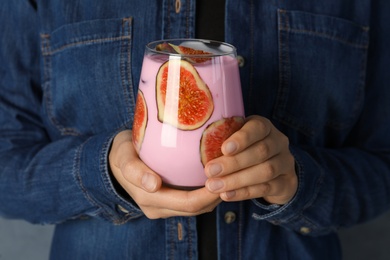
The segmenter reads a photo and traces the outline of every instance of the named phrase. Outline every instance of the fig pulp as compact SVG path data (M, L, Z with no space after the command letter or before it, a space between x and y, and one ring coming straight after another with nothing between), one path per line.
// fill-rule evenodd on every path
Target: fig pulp
M221 147L223 142L235 132L241 128L244 123L244 117L234 116L236 117L224 118L219 120L209 125L203 132L200 144L200 152L201 160L204 167L207 162L218 157L222 155Z
M194 66L186 60L173 59L164 63L160 68L157 75L156 84L156 95L158 114L158 119L160 122L167 123L181 130L193 130L198 128L205 124L210 117L214 109L213 101L211 93L208 87L200 77Z
M171 44L169 44L176 52L180 54L188 55L190 56L186 56L186 59L191 62L194 63L202 63L207 61L211 59L210 57L198 57L204 55L208 55L212 54L212 53L201 50L199 50L183 46L178 46ZM195 56L196 57L191 57L191 56Z
M133 143L137 152L139 152L141 148L145 133L148 118L147 109L147 104L146 104L144 96L141 90L138 90L137 100L136 105L134 117L132 133L132 137Z
M185 55L185 59L192 63L202 63L212 59L211 58L206 56L207 57L200 57L203 55L211 55L212 53L197 49L195 49L188 47L182 46L164 42L164 43L159 44L156 46L156 50L175 54L181 54Z

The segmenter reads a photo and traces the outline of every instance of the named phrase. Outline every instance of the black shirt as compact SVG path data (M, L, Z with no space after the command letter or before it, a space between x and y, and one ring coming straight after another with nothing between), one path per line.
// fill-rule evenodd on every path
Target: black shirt
M207 39L211 40L224 41L224 24L225 0L197 0L196 5L196 38ZM217 247L216 224L216 213L214 212L203 214L197 217L198 245L199 259L204 260L213 259L217 259Z

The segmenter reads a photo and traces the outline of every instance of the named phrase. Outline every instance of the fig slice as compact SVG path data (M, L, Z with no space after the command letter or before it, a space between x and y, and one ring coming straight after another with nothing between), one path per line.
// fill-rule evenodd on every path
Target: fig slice
M158 51L167 52L165 53L180 54L185 55L184 59L185 59L192 63L202 63L211 60L211 57L207 57L213 53L205 51L184 46L171 44L171 43L164 42L159 44L154 48ZM205 55L205 58L200 56Z
M210 91L206 83L202 80L194 66L186 60L176 59L171 59L163 64L159 69L156 80L156 97L158 113L158 121L169 124L181 130L194 130L204 125L211 116L214 109L213 99Z
M205 57L203 58L199 57L203 55L207 56L212 54L212 53L197 49L194 49L192 48L179 45L180 46L174 45L169 43L169 44L177 53L185 55L195 56L196 57L192 57L186 56L185 58L189 61L193 63L202 63L211 60L211 58L209 57Z
M166 42L164 42L159 44L154 48L158 51L166 52L169 53L173 53L173 54L177 53L173 47L169 44Z
M239 116L235 116L228 118L224 118L214 122L208 126L204 131L201 138L200 145L200 155L203 166L205 166L207 162L218 157L222 156L221 146L224 141L243 126L244 122L244 118Z
M138 153L141 149L145 133L147 123L148 119L147 106L144 96L141 90L138 90L137 100L136 105L133 124L132 135L132 140L135 148Z

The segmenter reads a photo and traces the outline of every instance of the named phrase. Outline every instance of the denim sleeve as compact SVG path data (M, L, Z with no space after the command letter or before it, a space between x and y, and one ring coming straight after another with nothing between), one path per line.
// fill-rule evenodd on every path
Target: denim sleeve
M24 219L34 223L58 223L70 219L82 217L97 217L116 223L121 223L141 214L137 208L118 194L113 187L110 177L107 159L111 142L116 132L108 132L93 136L64 136L53 139L48 132L45 126L45 119L42 115L42 91L40 84L38 19L37 10L32 1L5 1L0 6L0 29L2 33L0 40L0 213L4 217ZM127 209L125 213L118 209L118 204Z
M365 93L365 104L359 120L349 134L343 147L307 147L296 145L291 145L291 151L296 161L296 170L299 180L298 190L294 198L286 205L268 205L259 200L252 200L255 206L253 217L259 220L265 220L306 235L316 236L330 233L340 228L352 226L370 220L388 210L390 205L390 140L389 136L390 124L390 90L389 86L390 78L388 71L390 59L390 53L388 47L390 43L390 24L386 14L390 9L390 1L375 1L372 7L372 12L370 30L370 42Z

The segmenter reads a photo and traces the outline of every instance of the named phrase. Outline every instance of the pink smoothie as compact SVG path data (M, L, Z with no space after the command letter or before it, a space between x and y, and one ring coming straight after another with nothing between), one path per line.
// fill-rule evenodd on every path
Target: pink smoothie
M139 89L143 92L147 106L148 114L148 119L143 142L139 154L140 158L153 170L160 175L165 183L170 185L182 187L195 187L204 186L206 178L200 156L200 142L202 134L206 127L212 123L220 119L235 116L244 116L244 112L239 74L236 58L228 56L222 56L214 57L212 61L198 64L193 64L202 80L206 83L211 92L214 104L214 110L211 116L205 124L196 130L187 131L178 129L166 123L161 123L158 119L156 99L156 76L160 67L167 60L161 60L161 56L157 56L145 55L140 80Z

